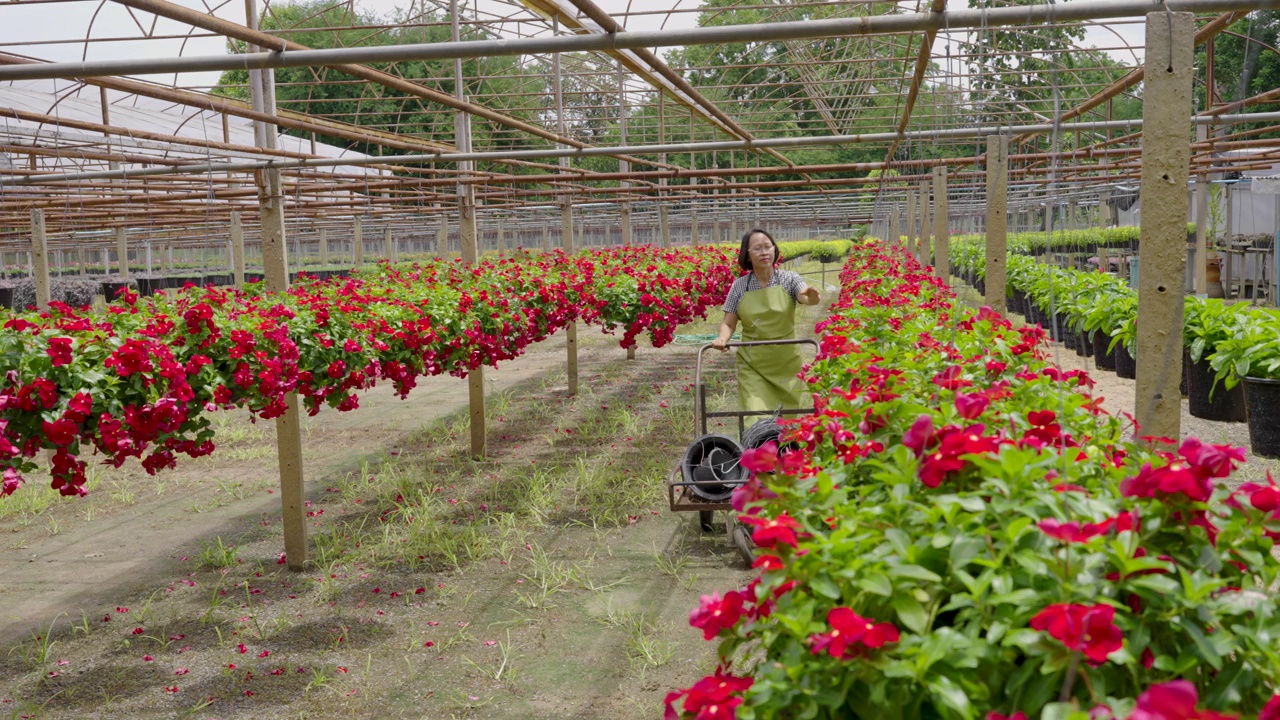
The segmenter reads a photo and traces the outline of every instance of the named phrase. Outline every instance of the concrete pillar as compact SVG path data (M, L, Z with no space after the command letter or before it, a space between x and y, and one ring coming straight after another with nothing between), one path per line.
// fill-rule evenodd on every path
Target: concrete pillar
M48 309L51 298L47 241L45 220L43 209L36 208L31 211L32 243L31 258L35 283L36 301L37 308L42 311Z
M714 216L713 215L711 242L713 244L719 244L725 241L724 240L721 234L721 229L719 213L719 209L717 206Z
M121 225L115 229L115 259L119 260L120 270L120 277L125 278L129 277L129 230Z
M396 255L392 233L392 228L388 226L384 228L383 256L388 260L392 262L396 260Z
M1110 194L1110 190L1103 190L1099 196L1099 227L1104 229L1112 226L1111 208L1109 202Z
M629 203L623 202L620 207L621 233L622 244L626 246L632 245L633 233L631 212Z
M887 233L887 241L891 247L898 248L902 246L899 225L899 215L896 207L891 207L889 215Z
M1185 131L1192 113L1192 101L1194 14L1157 12L1147 14L1146 33L1142 158L1140 203L1142 208L1138 293L1136 418L1140 435L1180 439L1181 428L1180 384L1183 358L1183 308L1187 206L1186 190L1189 180L1190 148Z
M362 220L356 217L353 222L353 264L358 267L363 264L364 246L362 232Z
M917 231L918 224L917 199L915 191L911 190L907 190L906 195L906 237L908 249L912 256L919 260L920 255L919 253L920 249Z
M233 211L230 216L230 229L232 253L232 270L234 278L234 286L238 288L243 287L245 280L245 251L241 212Z
M661 247L665 249L670 247L670 232L668 212L668 208L665 201L663 201L659 208L659 226L661 243Z
M1209 210L1209 180L1207 174L1197 174L1195 191L1196 213L1196 228L1194 260L1195 264L1193 289L1196 294L1207 295L1207 269L1208 239L1207 226ZM1196 128L1197 140L1202 141L1208 140L1208 126L1201 125Z
M945 165L933 168L933 189L935 197L933 219L933 232L936 246L934 263L935 275L941 279L950 287L949 240L950 235L948 226L949 216L949 201L947 189L947 178Z
M1007 202L1008 155L1008 136L994 135L987 138L986 190L985 273L985 303L993 309L1003 314L1006 310L1007 264L1006 266L1008 213Z
M698 245L698 211L696 206L690 205L689 208L689 245ZM689 182L692 183L691 179Z
M568 322L566 329L566 347L567 363L566 367L567 383L567 391L570 396L576 395L578 388L579 377L577 343L577 322ZM573 235L574 225L572 203L566 198L562 204L562 246L565 253L572 254L574 250L574 240Z
M174 259L173 244L170 242L166 242L162 250L162 270L165 272L169 272L174 270Z
M487 453L487 434L486 429L484 383L484 367L480 366L468 371L471 455L473 459L482 459ZM464 265L477 265L480 256L474 207L474 186L464 185L459 196L461 244L461 252Z
M326 228L321 227L318 231L319 261L322 267L328 265L329 261L329 252Z
M931 196L930 183L928 179L920 180L919 187L920 191L917 206L920 219L920 227L919 244L920 248L919 255L921 263L928 265L932 265L932 214L930 210Z
M448 237L448 230L447 217L442 210L440 216L440 224L437 231L436 248L436 255L441 258L446 258L448 255L448 249L447 245Z

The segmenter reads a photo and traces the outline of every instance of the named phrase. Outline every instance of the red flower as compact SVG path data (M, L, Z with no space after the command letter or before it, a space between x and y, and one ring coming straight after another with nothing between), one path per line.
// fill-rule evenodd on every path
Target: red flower
M79 432L79 426L73 421L65 416L51 423L47 421L42 421L42 429L49 442L58 447L66 447L74 442Z
M71 348L72 344L72 339L67 337L55 337L48 340L47 355L51 358L53 367L58 367L71 364L72 360Z
M722 668L718 667L713 675L705 677L687 689L670 693L665 698L664 720L674 720L680 716L675 707L675 702L684 696L683 713L696 713L695 718L720 719L730 720L736 716L735 708L742 703L742 698L734 696L747 691L755 681L748 677L737 677L724 673Z
M798 543L796 532L801 526L785 512L776 518L770 519L752 515L744 515L739 517L740 522L757 528L753 533L752 538L755 544L761 547L773 547L778 544L796 547Z
M1082 652L1091 664L1100 665L1106 661L1108 655L1123 646L1123 636L1120 630L1114 623L1115 607L1099 604L1088 606L1076 604L1054 604L1045 608L1031 620L1030 626L1034 629L1047 633L1073 651Z
M742 616L744 595L737 591L729 591L722 599L718 593L702 596L699 607L691 612L689 621L691 626L702 629L705 640L710 640L717 636L722 630L730 628L736 624Z
M1180 679L1152 686L1138 697L1136 706L1128 720L1226 720L1237 717L1208 710L1197 710L1198 694L1194 685L1188 681Z
M1047 535L1061 541L1082 543L1087 542L1094 537L1105 533L1107 528L1099 524L1091 523L1086 523L1082 526L1078 521L1072 521L1063 523L1053 518L1046 518L1038 523L1039 529Z
M1280 720L1280 695L1275 695L1269 700L1260 712L1258 716L1258 720Z
M740 461L742 467L753 473L769 473L773 472L778 463L777 443L772 440L757 448L748 449L743 452Z
M1027 720L1025 713L1021 711L1014 712L1012 715L1007 716L997 712L992 711L986 716L985 720Z
M899 631L892 623L878 623L857 615L849 607L834 607L827 613L827 622L833 629L827 633L815 634L810 637L811 652L816 655L826 651L831 657L846 659L852 656L849 649L860 645L874 650L886 644L899 642Z

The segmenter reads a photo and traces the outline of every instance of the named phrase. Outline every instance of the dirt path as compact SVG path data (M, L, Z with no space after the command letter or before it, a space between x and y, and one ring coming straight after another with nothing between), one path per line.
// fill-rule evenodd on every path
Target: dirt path
M47 511L47 524L20 525L10 520L0 525L7 550L0 557L0 644L25 636L63 612L77 617L80 611L167 581L185 567L179 558L196 556L204 542L245 532L257 524L275 522L279 515L278 472L274 451L274 422L261 422L254 428L240 422L260 442L239 460L235 442L206 459L180 462L179 468L152 479L134 462L111 476L86 500L63 502ZM450 377L424 378L407 399L401 400L386 383L360 396L360 409L343 414L327 408L316 417L305 419L303 447L307 495L314 500L331 482L396 453L408 437L426 424L468 407L468 393L465 381ZM485 374L489 394L511 390L564 369L564 335L557 335L538 345L523 356ZM603 337L592 337L580 351L580 360L586 367L623 352ZM132 487L137 500L128 506L111 500L108 487L112 482ZM47 478L33 477L23 493L47 486ZM215 480L224 480L225 491L215 487Z

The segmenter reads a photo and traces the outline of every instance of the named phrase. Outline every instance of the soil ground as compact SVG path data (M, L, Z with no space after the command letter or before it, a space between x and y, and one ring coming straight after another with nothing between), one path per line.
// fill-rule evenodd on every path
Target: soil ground
M0 717L345 718L349 717L650 718L661 716L661 698L715 668L715 648L686 622L700 595L740 587L751 576L716 518L716 533L701 532L697 514L668 511L665 477L692 437L693 346L641 347L636 361L626 361L614 338L580 327L581 392L569 398L565 387L563 334L486 374L490 457L479 463L468 459L467 383L453 378L428 378L404 401L383 386L361 396L361 408L350 413L323 412L303 423L312 552L310 569L294 574L276 563L281 549L274 423L253 423L229 413L218 418L218 452L152 478L135 465L96 472L88 499L62 502L38 476L0 507ZM731 358L716 357L708 384L713 405L734 402ZM805 308L802 327L810 329L826 308ZM682 328L682 334L713 333L716 322Z

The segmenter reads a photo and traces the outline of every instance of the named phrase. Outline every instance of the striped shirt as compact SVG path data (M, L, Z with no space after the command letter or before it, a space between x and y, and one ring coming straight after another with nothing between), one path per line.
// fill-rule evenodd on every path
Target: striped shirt
M809 287L797 272L775 269L767 286L762 286L754 272L737 278L732 285L722 309L728 313L736 313L740 302L746 292L777 286L783 287L795 302L800 294Z

